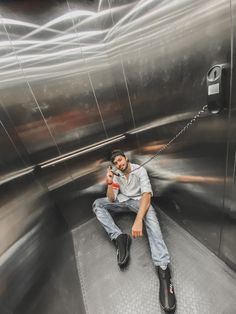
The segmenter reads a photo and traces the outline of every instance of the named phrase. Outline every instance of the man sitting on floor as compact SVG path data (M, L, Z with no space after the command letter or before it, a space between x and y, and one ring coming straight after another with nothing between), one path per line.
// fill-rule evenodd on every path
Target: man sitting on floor
M159 294L161 307L166 311L173 311L176 306L176 301L169 267L170 259L169 253L163 239L158 220L154 209L151 204L152 189L148 175L144 167L139 165L130 163L123 151L119 150L114 150L111 155L111 161L117 169L115 174L110 167L107 171L106 179L107 185L107 197L97 199L93 205L93 209L96 216L108 234L111 240L115 241L117 248L117 258L119 267L125 267L129 259L129 250L131 242L131 238L128 234L124 234L115 223L110 213L123 213L129 211L136 212L136 217L132 227L132 237L137 238L143 236L143 221L145 224L150 246L152 259L157 271L160 282L160 292Z

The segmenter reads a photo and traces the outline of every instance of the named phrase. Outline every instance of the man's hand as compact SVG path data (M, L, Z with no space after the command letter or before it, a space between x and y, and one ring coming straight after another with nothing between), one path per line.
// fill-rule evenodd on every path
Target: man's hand
M111 170L111 166L107 169L106 180L107 184L112 184L114 175Z
M134 238L143 236L143 220L145 216L147 211L150 206L151 193L149 192L144 192L142 195L138 212L132 228L132 235Z
M132 236L135 238L144 236L143 235L143 223L142 219L136 217L136 218L132 227Z

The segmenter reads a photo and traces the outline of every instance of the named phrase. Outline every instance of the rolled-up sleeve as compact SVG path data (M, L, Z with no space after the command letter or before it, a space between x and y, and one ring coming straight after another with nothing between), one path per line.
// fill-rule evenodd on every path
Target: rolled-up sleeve
M139 170L139 174L140 182L141 192L142 194L146 192L151 193L152 197L153 195L153 193L151 185L146 169L143 167L142 166Z

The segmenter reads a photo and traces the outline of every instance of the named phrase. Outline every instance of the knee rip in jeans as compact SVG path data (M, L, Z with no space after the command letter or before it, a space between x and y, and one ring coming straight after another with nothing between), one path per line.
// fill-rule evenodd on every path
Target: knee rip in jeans
M97 200L95 200L92 206L92 209L95 214L97 209L98 204Z
M101 207L103 207L103 205L99 200L95 200L92 206L93 211L96 215L97 211L101 210Z

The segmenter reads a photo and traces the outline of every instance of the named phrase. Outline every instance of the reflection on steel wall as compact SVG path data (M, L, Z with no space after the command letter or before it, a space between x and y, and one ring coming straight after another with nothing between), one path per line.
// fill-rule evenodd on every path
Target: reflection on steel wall
M106 52L107 48L105 37L109 30L103 30L101 25L103 21L110 17L110 11L94 12L94 7L85 8L75 7L66 2L51 8L52 16L47 10L42 17L28 14L24 16L23 12L16 20L14 12L3 6L2 10L1 29L3 45L1 63L1 97L3 106L12 120L15 130L33 162L43 161L70 151L110 137L116 132L123 132L132 127L129 117L129 107L119 102L115 90ZM117 9L119 13L126 9L121 7ZM116 115L115 122L112 114ZM116 131L112 130L116 126Z
M62 194L65 198L96 183L102 182L103 172L106 166L105 156L108 149L119 146L129 152L131 158L140 162L145 161L168 142L206 103L206 73L212 65L226 63L233 69L233 31L235 27L235 1L221 0L114 1L110 0L90 1L41 1L39 6L36 1L25 0L1 3L0 30L0 143L2 148L0 158L0 180L3 185L1 217L7 212L13 214L13 220L0 219L0 229L7 235L1 245L3 251L13 246L14 242L23 236L25 228L31 230L40 207L21 203L21 213L16 213L13 198L18 199L6 186L11 183L14 190L22 189L22 195L31 189L20 183L21 178L34 172L36 178L40 178L49 190L55 191L67 187L68 194ZM174 142L168 150L147 165L157 195L171 199L171 205L166 210L177 220L235 269L236 257L232 244L235 239L235 136L235 91L228 89L227 94L231 96L227 107L217 115L205 112L194 126ZM28 217L14 233L9 232L12 223L23 220ZM231 88L236 79L235 72L231 71ZM32 188L37 192L38 186L33 179Z
M232 42L231 57L233 61L231 71L232 78L231 83L231 101L229 113L228 126L227 153L226 176L224 207L226 213L225 218L225 223L223 224L222 231L220 249L220 254L231 266L235 268L236 261L235 250L236 228L235 229L236 209L236 165L235 126L236 116L235 112L236 104L236 91L234 87L236 80L236 72L235 68L236 54L236 1L234 0L230 2L231 6L232 18L232 23L231 38Z
M0 271L0 313L13 313L17 305L19 305L25 295L34 285L38 280L44 270L46 262L46 251L49 249L50 243L49 239L55 238L56 228L55 216L52 211L52 207L46 196L45 191L39 183L35 182L33 178L29 175L1 186L0 191L1 198L0 205L1 210L0 213Z
M117 2L114 6L112 1L100 1L97 8L96 3L87 2L76 4L72 2L50 2L48 10L42 10L37 14L29 10L29 1L25 1L16 17L13 5L2 5L1 32L2 45L1 54L1 103L9 122L8 131L16 134L14 141L18 147L22 142L26 151L22 150L21 155L26 161L41 162L111 137L163 117L177 117L181 121L181 114L191 115L205 103L204 89L206 72L213 62L226 62L229 57L230 33L229 1L183 1L171 1Z

